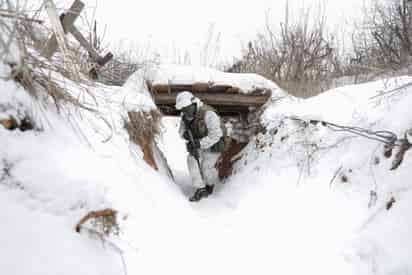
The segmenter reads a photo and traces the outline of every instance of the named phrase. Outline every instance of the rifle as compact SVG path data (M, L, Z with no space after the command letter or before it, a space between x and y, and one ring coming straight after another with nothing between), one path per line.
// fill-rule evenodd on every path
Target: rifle
M192 131L190 129L189 122L182 118L185 125L185 129L188 133L189 140L188 141L192 146L193 149L194 147L194 139ZM202 180L204 179L203 172L201 168L199 151L197 150L192 151L194 152L189 152L195 159L198 165L198 166Z

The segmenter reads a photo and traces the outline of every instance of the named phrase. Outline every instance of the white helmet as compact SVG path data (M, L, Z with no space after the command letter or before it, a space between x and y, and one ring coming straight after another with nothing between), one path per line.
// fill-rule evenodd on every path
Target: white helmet
M182 91L184 92L179 93L176 98L176 102L175 107L177 110L181 110L181 109L190 105L194 103L196 103L196 97L191 93L187 91Z

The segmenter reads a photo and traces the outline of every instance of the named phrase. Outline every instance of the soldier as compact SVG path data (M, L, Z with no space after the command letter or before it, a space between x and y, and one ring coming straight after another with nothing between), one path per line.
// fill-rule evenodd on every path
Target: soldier
M225 130L224 126L216 112L213 108L203 103L190 92L185 91L178 94L176 101L176 109L181 111L181 120L179 130L179 134L187 141L186 145L188 153L187 163L192 183L196 190L192 197L190 197L190 201L194 202L199 200L212 194L215 185L219 180L218 176L217 161L225 148Z

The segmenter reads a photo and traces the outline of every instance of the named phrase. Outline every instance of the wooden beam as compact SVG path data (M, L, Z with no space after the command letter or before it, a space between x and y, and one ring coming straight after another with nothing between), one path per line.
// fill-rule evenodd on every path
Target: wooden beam
M59 18L56 7L53 1L51 0L45 0L44 2L46 10L50 20L54 34L53 35L55 42L55 48L59 47L63 54L64 55L67 53L66 40L65 41L64 31ZM49 41L53 40L54 39L50 39Z
M74 2L67 13L64 17L61 24L59 19L59 24L63 26L63 30L65 34L68 31L69 27L73 25L75 21L78 17L83 9L85 5L79 0L75 0ZM52 36L47 42L43 49L42 54L43 56L47 58L51 58L57 49L58 47L58 42L55 34L52 35ZM48 4L49 6L51 2L54 7L54 3L50 0L45 0ZM54 23L52 22L52 24L56 24Z
M69 27L74 26L74 23L80 15L85 6L85 4L79 0L75 0L72 5L66 13L64 13L64 18L63 16L62 24L66 32L68 32Z
M113 60L113 54L110 52L109 52L103 57L99 57L96 61L98 65L102 67L103 66L108 63L112 58Z
M223 93L197 93L193 93L193 94L207 104L214 106L227 106L250 107L258 107L266 103L270 96L270 94L258 95L235 94ZM175 102L177 93L165 94L153 93L153 97L156 105L173 105Z
M251 111L249 107L227 106L221 106L223 105L215 106L217 105L212 105L217 112L221 117L237 117L240 115L246 115ZM173 116L178 116L180 115L180 111L176 110L174 106L175 105L169 104L171 105L157 105L158 109L164 114L162 115Z
M72 25L73 26L69 26L69 31L78 41L89 53L93 59L97 61L100 58L97 52L96 51L89 43L86 39L76 27Z
M150 85L152 93L171 93L175 92L188 91L193 93L195 92L218 93L243 94L240 88L225 84L218 84L197 82L192 84L160 84ZM262 95L267 94L271 94L271 90L263 88L255 88L254 90L248 93L248 96Z
M170 84L172 85L165 84L161 84L153 85L152 88L152 92L157 93L161 93L178 92L182 91L199 92L205 92L222 93L227 91L231 89L233 89L233 87L229 85L217 85L205 83L196 83L192 84Z

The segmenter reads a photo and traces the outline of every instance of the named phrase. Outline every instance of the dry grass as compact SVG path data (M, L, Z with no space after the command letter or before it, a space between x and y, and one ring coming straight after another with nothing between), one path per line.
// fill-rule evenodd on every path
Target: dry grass
M158 167L154 158L153 149L154 140L156 135L160 134L161 120L161 113L157 110L152 110L149 112L128 112L129 120L125 122L125 127L127 130L130 138L134 143L139 145L143 152L144 156L144 160L152 167L158 171Z
M73 115L73 111L80 115L82 110L93 113L98 120L103 120L102 116L99 112L97 102L94 96L90 91L97 84L89 78L87 63L84 58L84 51L75 43L68 41L67 49L70 53L70 60L64 60L63 56L58 52L49 60L41 56L41 50L52 33L51 29L44 25L37 18L41 12L41 9L29 13L24 10L24 6L12 6L6 1L0 0L0 62L10 67L10 74L0 76L5 80L13 80L22 86L27 93L33 98L33 107L37 110L26 110L28 114L44 116L39 118L28 117L34 124L48 122L44 108L48 108L50 101L54 103L58 112L66 117L74 128L81 136L85 137L77 119ZM82 99L84 98L92 98L86 104ZM42 125L35 125L37 129L43 129ZM81 69L74 72L71 66ZM20 118L9 118L17 120Z
M3 40L11 42L1 44L2 48L3 56L0 56L2 62L8 64L11 69L11 74L8 78L14 80L20 84L30 95L37 99L45 98L44 93L53 98L56 104L66 103L70 103L80 107L85 107L75 98L71 94L67 86L57 81L54 76L54 73L60 74L67 79L79 82L91 82L80 72L74 73L68 70L67 66L63 66L62 61L58 54L50 61L41 57L37 52L46 41L50 30L37 22L40 22L34 18L29 18L24 10L17 10L10 5L8 9L2 12L7 12L11 15L16 14L21 18L26 18L21 20L12 20L8 17L4 17L0 16L0 32ZM8 56L12 50L13 44L18 46L19 60L9 60ZM70 61L74 64L80 64L81 60L77 58ZM70 48L74 54L74 47L69 47ZM0 2L0 5L4 7L4 3Z
M137 112L128 112L129 120L125 125L131 139L135 141L142 139L153 140L155 136L160 133L160 125L161 115L158 110L152 110L149 112L145 112L141 111Z
M81 229L86 222L90 221L93 226L99 233L107 236L114 235L118 235L120 232L120 228L117 219L117 211L113 209L107 208L109 209L105 209L97 211L91 211L86 215L77 223L75 228L76 232L80 233Z

